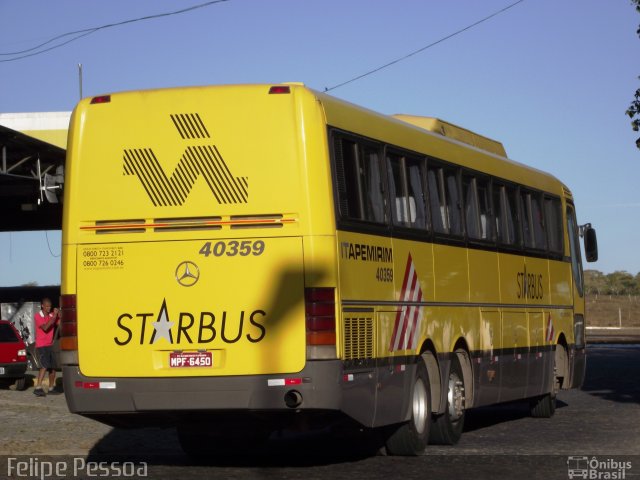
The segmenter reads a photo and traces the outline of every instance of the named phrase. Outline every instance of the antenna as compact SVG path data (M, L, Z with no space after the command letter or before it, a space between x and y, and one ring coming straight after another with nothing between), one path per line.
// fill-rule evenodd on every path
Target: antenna
M79 89L80 99L84 98L83 97L83 67L82 63L78 63L79 83Z

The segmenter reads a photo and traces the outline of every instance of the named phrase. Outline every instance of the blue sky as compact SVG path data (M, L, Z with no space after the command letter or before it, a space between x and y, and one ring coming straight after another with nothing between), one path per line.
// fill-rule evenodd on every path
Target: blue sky
M511 158L554 174L573 190L580 223L590 222L598 229L600 262L585 266L607 272L622 270L640 272L640 229L636 223L640 213L640 155L625 112L640 81L640 41L635 34L640 18L628 0L526 0L499 16L391 67L331 92L336 96L384 113L405 113L438 117L502 141ZM102 30L48 53L13 62L0 63L0 112L69 111L78 100L78 62L83 64L85 97L113 91L189 85L299 81L322 91L420 48L507 6L515 0L455 0L444 2L425 0L277 0L232 0L188 13ZM167 0L110 1L62 0L56 2L24 0L0 3L0 53L24 49L58 34L182 8L203 2ZM32 281L42 285L59 283L60 233L16 233L0 234L0 285L16 285Z

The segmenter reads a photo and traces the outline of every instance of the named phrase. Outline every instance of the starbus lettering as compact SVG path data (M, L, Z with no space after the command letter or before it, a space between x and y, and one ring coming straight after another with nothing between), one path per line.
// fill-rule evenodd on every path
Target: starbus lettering
M345 259L377 262L392 263L393 259L392 250L391 248L373 245L361 244L346 242L341 242L340 245L341 258Z
M252 343L257 343L263 340L267 333L266 328L262 323L267 315L265 311L257 309L250 312L243 310L238 312L218 311L182 312L170 315L165 298L157 313L121 313L116 320L116 327L120 330L113 340L118 346L125 346L131 343L142 345L147 344L155 344L163 340L170 344L201 344L211 343L217 340L231 345L244 339ZM178 320L173 322L171 318Z
M522 272L517 272L517 297L530 300L538 300L542 299L544 295L543 284L543 274L537 274L527 273L526 266L525 266Z

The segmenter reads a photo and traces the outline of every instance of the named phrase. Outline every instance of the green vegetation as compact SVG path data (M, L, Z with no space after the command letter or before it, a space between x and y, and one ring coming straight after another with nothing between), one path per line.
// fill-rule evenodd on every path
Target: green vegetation
M640 272L634 276L630 273L626 271L616 271L606 275L599 271L595 270L585 270L584 274L585 280L585 288L587 295L608 295L635 296L640 295Z
M634 275L625 271L618 271L608 274L595 270L585 270L586 312L587 326L604 326L640 327L640 273Z
M629 107L625 113L632 119L631 124L634 131L640 131L640 88L636 90L636 91ZM631 0L631 4L635 5L636 12L640 13L640 0ZM637 147L640 148L640 137L636 141ZM640 38L640 25L636 32Z

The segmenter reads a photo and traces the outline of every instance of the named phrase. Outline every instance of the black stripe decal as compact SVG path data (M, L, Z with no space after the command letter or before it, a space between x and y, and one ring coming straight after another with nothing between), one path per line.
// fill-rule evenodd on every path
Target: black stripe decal
M574 309L572 305L551 305L529 304L511 304L489 303L453 302L435 302L431 301L421 302L407 302L393 301L371 300L342 300L342 306L370 305L399 307L408 306L431 307L467 307L490 308L498 308L505 309L509 308L520 309L526 309L559 310L557 309L570 310Z

